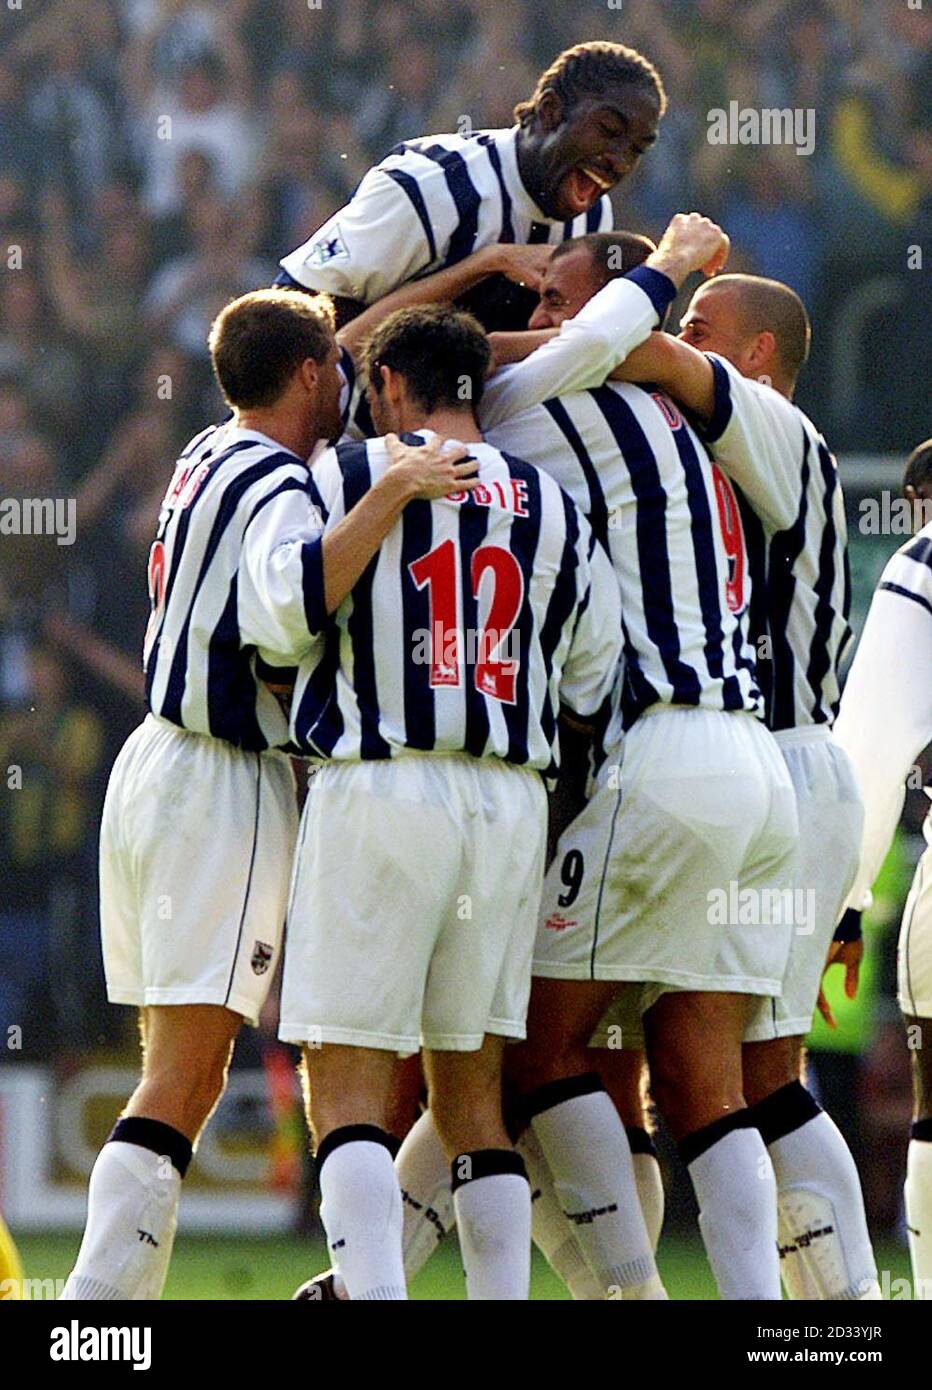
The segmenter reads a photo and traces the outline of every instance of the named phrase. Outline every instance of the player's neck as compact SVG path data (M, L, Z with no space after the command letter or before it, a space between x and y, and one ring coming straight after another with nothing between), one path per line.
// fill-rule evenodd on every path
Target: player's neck
M482 435L470 410L439 409L424 418L418 418L417 423L409 422L404 423L404 429L414 431L430 430L439 435L466 443L471 442L482 442Z
M296 420L287 413L270 409L254 409L234 410L233 419L234 426L240 429L259 432L303 459L307 458L313 445L313 441L308 442L306 425L303 420Z

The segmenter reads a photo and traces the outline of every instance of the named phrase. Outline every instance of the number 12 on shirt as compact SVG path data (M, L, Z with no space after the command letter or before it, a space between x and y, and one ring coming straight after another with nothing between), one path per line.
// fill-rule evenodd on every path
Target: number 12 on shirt
M460 555L454 541L449 538L407 566L417 590L427 587L429 599L430 687L460 687L463 681L464 639L474 672L474 684L479 693L510 705L516 702L516 683L520 663L516 656L506 660L502 655L521 610L524 598L524 576L514 554L501 546L483 545L473 553L470 566L471 593L478 600L483 577L490 574L492 586L486 622L476 633L465 634L462 629Z

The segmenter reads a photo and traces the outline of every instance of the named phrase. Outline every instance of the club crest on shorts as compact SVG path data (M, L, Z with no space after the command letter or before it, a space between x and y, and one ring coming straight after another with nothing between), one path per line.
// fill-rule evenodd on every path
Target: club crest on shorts
M254 974L261 975L267 972L273 956L274 948L269 944L256 940L251 959L251 966Z

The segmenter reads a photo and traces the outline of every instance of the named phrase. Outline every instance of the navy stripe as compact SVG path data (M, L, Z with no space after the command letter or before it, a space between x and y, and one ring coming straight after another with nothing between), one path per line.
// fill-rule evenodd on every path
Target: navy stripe
M788 635L790 616L795 597L796 583L794 568L804 548L808 507L808 489L811 471L809 437L804 430L803 435L804 450L801 472L801 497L799 510L793 526L774 535L771 541L768 568L768 600L769 624L773 661L772 702L769 721L770 727L776 730L795 727L797 722L794 696L795 668L794 658Z
M353 656L353 685L358 703L360 719L360 748L362 759L389 758L391 750L379 731L379 710L375 660L372 591L379 555L377 551L352 590L352 608L347 625ZM366 444L351 444L336 447L336 455L343 478L344 515L348 513L373 485Z
M256 687L250 659L255 648L241 648L238 614L238 576L234 574L224 608L208 642L207 657L207 707L208 725L212 736L223 739L238 747L259 752L266 747L266 742L256 715Z
M483 134L478 137L478 143L484 147L498 182L501 194L502 208L501 231L498 239L500 243L513 243L515 239L514 229L512 219L512 201L503 176L500 157L491 136Z
M671 687L670 703L698 706L702 687L697 672L681 660L679 636L674 609L669 553L666 534L667 499L653 451L630 406L610 387L601 387L589 392L608 424L630 476L636 503L636 538L647 631L661 661ZM639 655L629 648L623 706L625 726L629 728L644 707L637 681L640 665Z
M894 593L911 600L927 610L932 615L932 604L925 597L914 592L904 587L889 581L882 581L878 586L878 590L883 590Z
M766 712L766 723L771 727L773 676L773 665L771 647L768 636L767 545L763 524L738 486L732 482L732 486L738 501L747 552L750 595L748 610L749 638L755 653L755 670L756 682L762 695Z
M436 243L432 225L426 204L417 181L410 175L400 170L394 169L385 169L384 172L398 184L406 194L411 202L420 220L428 246L429 256L429 262L433 263L437 259Z
M714 397L713 412L710 420L703 425L697 427L702 438L709 443L713 443L720 439L730 421L733 409L729 374L722 362L708 355L714 377Z
M293 456L273 455L271 463L267 460L238 476L223 494L170 670L165 698L160 709L152 711L182 726L181 707L185 684L187 657L187 637L193 608L208 568L230 516L227 506L228 495L234 488L237 505L244 489L237 487L241 478L248 477L252 482L281 466L281 460L286 457L293 464ZM171 559L163 603L162 621L151 648L146 676L146 703L152 708L152 694L160 653L161 636L174 592L175 581L181 568L192 517L210 489L210 485L220 468L232 457L245 449L255 447L256 440L240 440L211 460L208 473L195 496L178 518L171 547ZM200 462L206 463L212 451L207 450Z
M569 622L577 604L580 530L578 510L568 495L560 489L560 497L563 507L565 537L560 566L540 632L539 639L547 680L543 704L539 714L542 729L549 744L553 747L556 739L556 712L549 697L549 685L552 672L554 655L559 644L565 627ZM591 589L587 589L576 615L576 627L589 603ZM546 776L554 775L549 768ZM597 543L592 535L592 545Z
M491 520L490 508L478 506L467 499L459 511L458 542L461 570L462 627L465 633L478 633L479 626L478 600L473 596L471 580L472 559L475 552L485 541ZM465 671L463 688L465 709L464 751L476 757L484 756L489 739L490 723L486 700L475 687L475 667L472 663Z
M587 233L594 233L599 231L602 219L603 205L601 197L586 214L586 225Z
M549 243L550 237L550 225L538 222L533 222L529 230L528 240L528 244L544 244Z
M424 145L419 142L407 142L406 147L438 164L443 170L448 189L454 201L458 217L458 224L450 239L445 258L445 266L453 265L464 259L474 251L478 228L478 217L481 199L470 178L467 164L462 155L438 145Z
M334 625L327 629L323 654L314 666L305 689L293 714L292 721L296 742L302 751L329 758L346 727L339 706L337 678L340 667L340 633Z
M512 629L520 661L515 688L515 704L501 704L509 739L507 761L517 764L526 764L529 756L530 689L531 659L535 641L533 612L531 598L534 579L534 566L542 529L541 474L513 456L502 452L511 477L522 479L525 484L527 517L513 516L510 531L509 548L521 567L524 583L524 595L517 620Z
M727 710L742 709L745 704L737 674L724 675L723 597L715 552L714 525L704 475L699 459L685 426L670 430L684 471L697 586L705 635L704 653L710 676L721 682L723 708Z
M925 537L919 537L903 551L906 557L916 562L921 563L932 569L932 539Z
M549 414L569 445L581 469L589 494L589 504L585 514L597 539L610 555L608 532L608 510L598 471L593 463L580 435L560 398L543 402L543 407Z
M831 719L831 710L825 708L822 698L824 681L833 667L832 650L832 638L835 627L836 613L833 600L836 580L836 560L839 539L835 528L833 503L839 487L837 471L826 447L820 442L818 446L819 464L824 485L823 498L824 521L819 556L818 577L813 588L817 598L814 616L815 626L806 677L814 696L811 711L814 723L825 723Z
M430 592L427 583L419 590L407 566L429 553L433 544L433 526L431 503L423 498L409 503L402 513L401 573L403 653L403 692L406 745L423 750L432 750L436 737L435 696L430 683L430 662L414 663L413 648L415 633L429 632L427 651L432 652L435 634L430 630Z

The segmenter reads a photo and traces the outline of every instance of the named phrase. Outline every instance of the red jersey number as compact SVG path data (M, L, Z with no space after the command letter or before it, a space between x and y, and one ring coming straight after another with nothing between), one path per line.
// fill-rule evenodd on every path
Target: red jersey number
M741 612L745 606L745 580L746 552L744 535L738 503L731 483L716 463L712 463L713 481L721 531L727 562L726 601L730 612Z
M519 661L503 659L500 654L519 615L524 595L523 574L513 554L502 547L487 545L477 549L472 556L470 579L472 596L477 599L484 575L492 573L492 589L486 625L476 635L474 682L478 692L504 703L515 703ZM459 687L462 683L463 650L458 598L460 585L459 552L451 538L407 566L418 590L427 586L429 597L430 651L430 687Z

